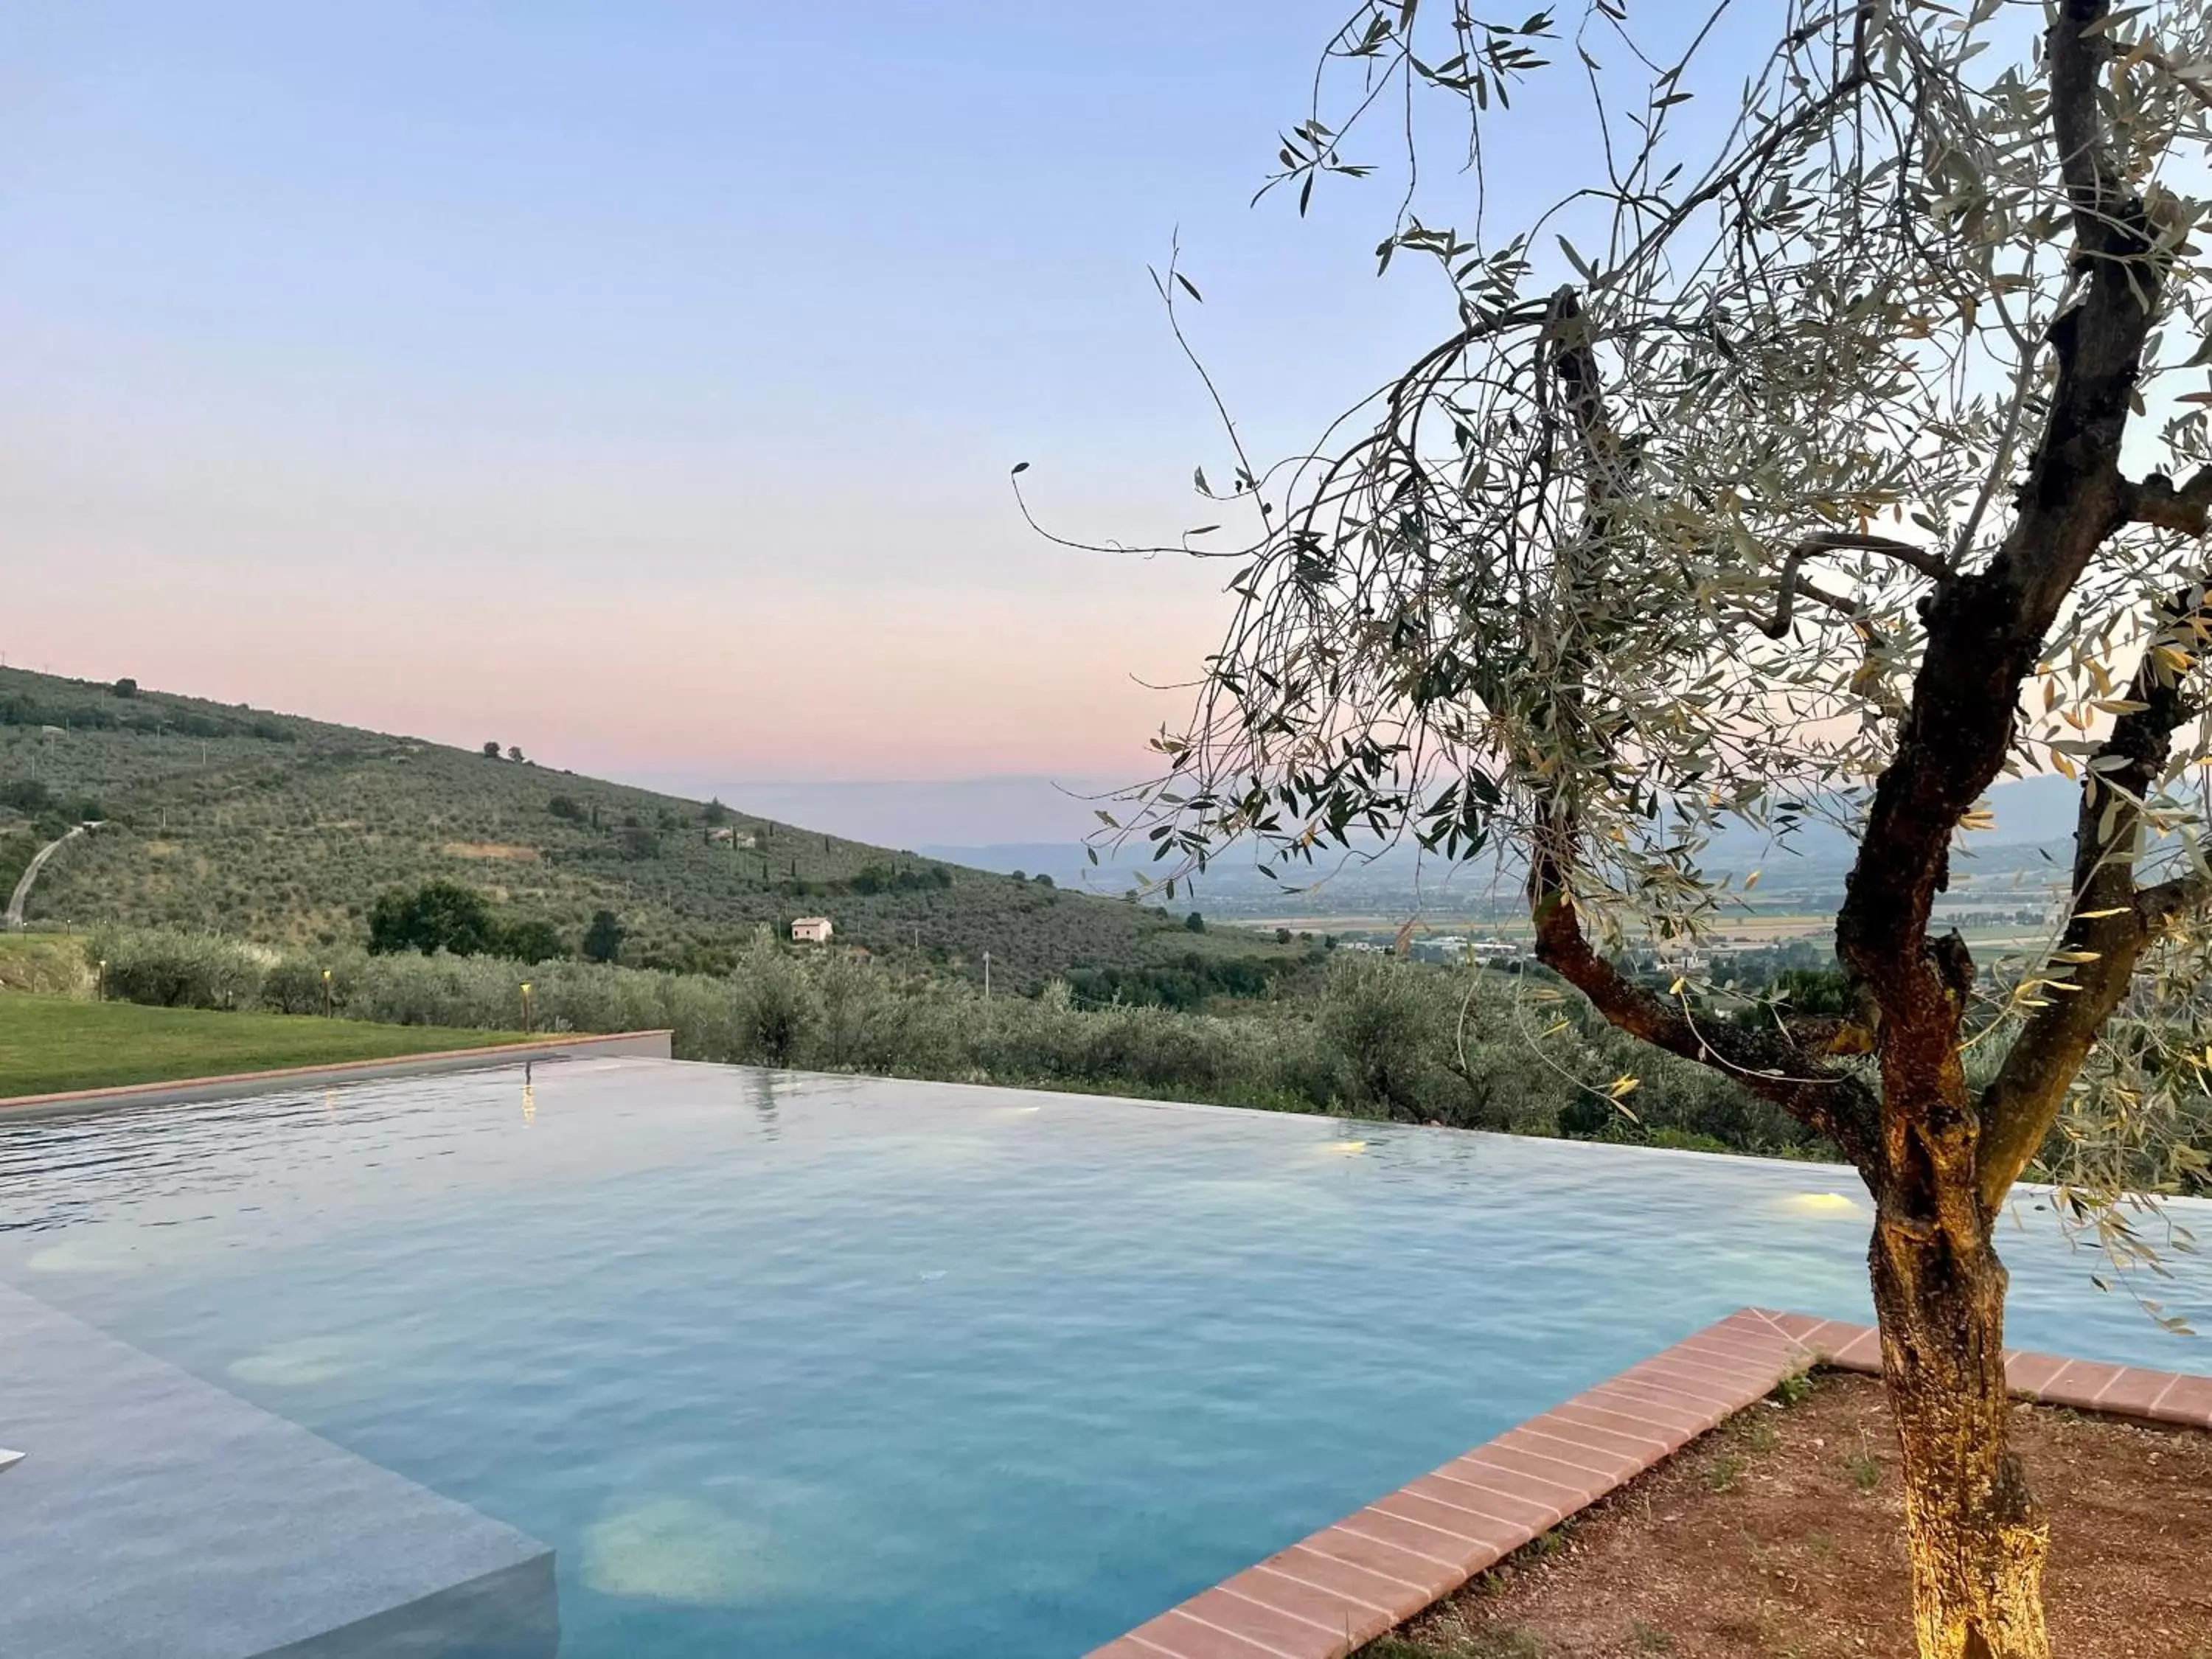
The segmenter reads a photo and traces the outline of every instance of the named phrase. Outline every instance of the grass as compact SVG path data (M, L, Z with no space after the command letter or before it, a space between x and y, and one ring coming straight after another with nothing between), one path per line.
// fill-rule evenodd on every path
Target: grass
M1847 1455L1844 1460L1844 1467L1855 1486L1863 1493L1870 1493L1881 1485L1883 1478L1883 1468L1879 1459L1863 1446Z
M1798 1372L1783 1378L1771 1392L1771 1396L1784 1407L1793 1407L1809 1397L1818 1385L1810 1372Z
M443 1051L522 1040L519 1033L374 1024L300 1016L220 1012L80 1001L0 991L0 1099L67 1091Z

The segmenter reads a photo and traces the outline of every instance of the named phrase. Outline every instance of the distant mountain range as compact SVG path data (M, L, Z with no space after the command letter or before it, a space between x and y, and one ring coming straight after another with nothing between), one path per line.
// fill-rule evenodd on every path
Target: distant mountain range
M690 797L743 800L760 812L816 825L858 840L885 846L1077 844L1097 823L1095 811L1115 793L1113 781L1018 775L934 780L879 780L733 779L699 770L635 778L635 781Z
M1190 951L1253 949L1249 935L1189 933L1162 913L1196 909L1219 919L1345 915L1385 917L1518 908L1511 866L1452 869L1406 845L1317 862L1291 894L1258 872L1249 850L1231 849L1171 903L1121 904L1140 873L1165 874L1141 842L1091 865L1080 836L1103 787L1022 776L914 785L879 782L733 787L721 809L690 797L566 774L515 759L154 691L0 670L0 892L71 815L118 820L52 860L29 902L32 919L178 924L281 944L358 937L377 893L437 875L479 888L518 916L544 919L573 941L597 908L617 911L639 960L707 963L739 946L753 927L817 911L834 917L841 939L970 973L988 949L1004 982L1021 986L1076 967L1139 967ZM1961 888L1990 875L2032 886L2065 865L2040 856L2072 831L2075 792L2063 779L2037 778L2003 784L1990 795L1997 828L1966 839L1979 866L1961 865ZM1819 909L1838 893L1855 844L1843 831L1810 823L1784 849L1741 825L1723 831L1706 860L1713 872L1762 870L1762 894ZM990 835L1001 823L1044 833Z
M1299 908L1320 915L1362 913L1395 902L1411 908L1419 887L1431 898L1440 891L1459 899L1514 896L1515 881L1492 868L1455 872L1407 842L1340 862L1316 891L1291 896L1256 871L1250 857L1233 851L1215 861L1197 883L1193 903L1220 905L1234 910ZM1988 797L1996 827L1962 840L1966 852L1993 867L2011 871L2036 852L2071 840L2079 787L2055 775L2010 781L1994 788ZM1840 883L1857 848L1855 838L1827 823L1811 821L1780 844L1747 824L1729 824L1715 839L1705 863L1713 873L1762 872L1768 884ZM1091 864L1080 841L1037 841L933 844L919 849L929 856L994 872L1049 874L1057 884L1107 893L1124 891L1139 874L1158 872L1146 851L1125 848L1118 858L1101 851L1099 863ZM1317 880L1328 866L1318 865L1308 880Z

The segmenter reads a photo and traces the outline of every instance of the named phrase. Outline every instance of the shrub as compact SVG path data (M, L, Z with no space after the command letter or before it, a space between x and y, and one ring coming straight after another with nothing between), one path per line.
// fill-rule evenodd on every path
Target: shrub
M411 891L394 890L380 896L369 911L369 948L372 953L384 954L410 950L428 953L442 951L462 956L480 954L492 948L498 931L483 897L472 890L448 881L433 880Z
M612 910L601 908L594 912L581 943L581 954L586 961L603 963L614 962L617 957L625 932Z
M534 966L503 957L365 951L356 945L268 954L218 939L161 930L98 935L93 954L109 958L111 994L137 1000L207 1007L261 1006L296 1014L320 1012L325 968L337 1012L380 1022L506 1029L520 1024L520 983L532 981L534 1024L541 1031L672 1029L678 1058L1089 1090L1620 1141L1802 1155L1823 1149L1777 1112L1703 1069L1639 1049L1559 995L1548 975L1445 971L1362 952L1329 957L1319 992L1224 1017L1088 1000L1062 980L1035 996L984 999L965 981L914 974L836 950L796 954L763 928L722 974L684 973L558 959ZM1639 1078L1631 1120L1607 1099L1607 1085L1625 1073ZM2198 1122L2191 1133L2212 1139L2212 1123Z
M805 972L781 946L773 930L764 927L757 931L750 950L738 975L735 1025L741 1057L774 1066L795 1064L808 1025L817 1011L817 1001Z
M1785 968L1776 975L1771 988L1778 999L1786 999L1790 1012L1803 1015L1843 1017L1854 1011L1854 1000L1847 975L1839 969Z
M290 1014L316 1014L325 1011L324 969L306 956L286 957L268 969L262 980L259 993L261 1003L270 1011Z
M93 960L105 960L106 994L115 999L154 1006L218 1009L248 1006L258 1000L264 971L262 957L247 947L215 938L164 929L127 933L105 932L94 935L88 946Z
M49 811L55 804L56 797L49 787L40 780L28 778L0 781L0 805L10 807L27 815L35 815Z
M543 918L531 918L503 924L497 928L490 953L524 963L536 964L566 957L569 953L555 925Z

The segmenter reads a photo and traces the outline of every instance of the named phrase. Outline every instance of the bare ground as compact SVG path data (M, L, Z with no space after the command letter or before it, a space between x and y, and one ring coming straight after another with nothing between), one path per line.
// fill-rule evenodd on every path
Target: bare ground
M1909 1655L1912 1650L1896 1449L1879 1382L1829 1373L1812 1378L1796 1403L1757 1405L1362 1654L1368 1659L1841 1659ZM2014 1409L2014 1440L2052 1521L2045 1602L2056 1651L2063 1659L2212 1659L2212 1436L2022 1404Z

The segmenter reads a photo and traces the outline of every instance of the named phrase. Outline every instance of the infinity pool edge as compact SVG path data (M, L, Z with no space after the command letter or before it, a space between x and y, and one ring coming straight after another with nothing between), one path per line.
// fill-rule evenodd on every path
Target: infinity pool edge
M615 1057L672 1059L672 1030L571 1036L404 1055L0 1098L0 1117L16 1118L137 1106L158 1106L239 1098L301 1086L388 1079L503 1066L517 1060Z

